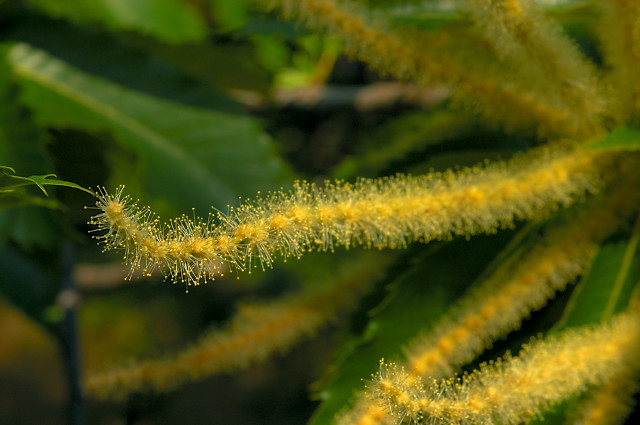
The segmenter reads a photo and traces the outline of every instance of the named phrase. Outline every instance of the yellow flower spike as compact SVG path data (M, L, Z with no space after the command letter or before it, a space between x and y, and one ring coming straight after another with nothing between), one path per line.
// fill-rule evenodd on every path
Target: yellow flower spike
M618 125L631 119L634 124L638 125L640 106L640 91L636 83L640 77L640 72L638 66L640 62L640 33L638 26L640 19L640 3L634 0L612 0L597 2L602 17L598 29L599 41L607 71L604 77L610 91L609 98L613 108L617 113Z
M587 397L579 403L578 407L566 423L566 425L618 425L624 423L625 419L629 416L635 403L634 396L640 388L638 382L638 378L640 374L640 361L633 363L631 373L620 374L614 377L599 387L593 389Z
M381 407L390 406L391 414L399 419L407 417L413 420L446 425L500 423L506 425L522 423L537 415L544 409L582 392L589 386L603 383L620 373L627 371L637 360L640 347L640 319L637 312L621 314L610 323L596 327L587 327L567 331L557 337L529 343L517 357L506 356L503 360L481 365L480 369L457 380L436 381L424 388L421 378L410 379L411 372L394 364L381 364L380 373L370 385L372 396L380 400Z
M492 44L497 55L512 68L511 74L517 77L522 85L533 89L544 103L570 111L566 124L589 135L596 131L602 131L600 120L606 106L605 98L601 90L594 68L580 52L576 45L562 34L562 29L555 23L548 19L528 1L512 0L464 0L464 4L471 17L479 27L481 36Z
M146 209L140 209L118 190L114 196L99 190L97 206L103 212L91 219L91 223L107 233L97 237L103 240L106 249L124 248L126 262L135 268L142 267L146 270L163 269L175 281L194 283L207 276L214 278L225 267L249 271L259 263L263 268L272 266L275 254L299 257L307 250L332 250L338 246L348 247L359 245L369 248L400 247L414 241L427 242L436 239L448 239L455 235L470 235L495 232L498 228L512 226L516 220L542 218L560 207L569 205L586 193L595 191L601 184L602 166L613 158L606 155L600 156L588 150L556 147L542 149L517 156L510 161L478 166L456 172L435 173L427 176L398 176L379 179L360 179L354 184L341 183L329 184L323 189L305 183L297 184L290 193L276 193L230 210L228 216L219 215L219 224L184 218L173 221L168 231L160 229L156 218ZM271 226L275 219L281 227L276 232ZM512 190L515 183L521 190Z
M517 328L522 319L543 306L557 292L562 290L582 272L596 251L599 242L624 224L634 213L640 200L640 195L636 189L640 175L627 181L619 182L602 198L583 206L576 212L548 227L543 236L532 249L506 262L484 281L469 291L458 303L441 323L437 325L431 333L416 338L405 351L406 362L403 367L412 373L406 377L409 382L418 378L443 378L450 375L490 346L491 342ZM361 394L351 412L344 413L336 422L341 425L351 425L361 423L383 423L391 419L380 413L380 407L373 405L367 394Z
M509 131L518 130L535 131L542 137L566 137L584 134L584 130L594 130L594 126L587 124L584 120L593 121L594 115L576 115L575 105L567 106L558 95L551 99L549 93L554 93L555 87L548 88L546 97L532 89L531 82L526 76L512 82L512 72L504 72L503 66L490 69L473 65L486 61L477 57L477 49L473 49L470 57L461 58L451 54L460 48L443 32L424 34L404 34L386 24L380 16L372 17L350 2L331 0L271 0L267 2L260 2L260 6L279 9L285 17L302 19L310 27L326 30L342 39L348 52L385 74L391 74L399 80L411 80L421 84L445 83L454 88L464 104L483 115L486 121L503 127ZM600 105L601 99L590 93L580 100L587 104ZM563 50L562 55L576 56L575 52Z
M334 320L337 315L352 308L361 295L370 290L371 283L380 278L391 259L377 256L364 256L333 271L336 276L328 286L324 277L320 285L312 285L300 292L269 303L239 305L237 313L223 329L215 329L204 335L196 345L183 351L161 359L144 361L128 366L123 366L104 372L91 374L84 383L85 394L98 399L121 400L136 392L145 390L168 391L178 387L186 382L201 379L214 374L242 369L260 361L277 352L281 352L292 346L296 341L313 334L321 327Z

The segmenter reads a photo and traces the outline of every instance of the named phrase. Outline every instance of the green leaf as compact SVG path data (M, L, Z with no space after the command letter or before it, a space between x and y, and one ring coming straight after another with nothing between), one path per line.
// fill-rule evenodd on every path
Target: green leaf
M640 220L638 220L632 234L613 237L601 244L587 272L583 275L571 296L560 319L550 331L556 333L572 327L577 327L591 325L608 321L613 315L626 309L640 281L640 253L638 249L638 243L640 239ZM581 397L575 397L560 404L544 415L544 420L538 419L531 421L529 425L562 425L568 423L567 418L571 416L575 410L576 403L580 402Z
M629 150L634 151L640 149L640 129L633 127L623 126L615 129L608 134L603 138L585 145L591 149L602 150Z
M18 103L18 91L6 60L7 46L0 46L0 164L10 164L23 172L36 174L54 168L45 147L46 135L35 125L30 114ZM61 232L60 217L51 210L60 208L60 203L56 200L33 195L24 190L15 190L11 192L0 192L0 241L11 240L17 243L21 248L50 247L58 244ZM6 175L14 169L3 167L0 173L0 184L27 183L23 180ZM30 180L28 184L36 184Z
M221 91L220 87L246 89L242 86L227 84L237 78L256 81L251 87L259 86L266 90L265 70L249 70L252 54L251 49L242 48L249 43L218 43L214 40L203 44L170 45L151 38L129 35L125 37L86 29L63 21L50 19L44 16L26 15L14 20L4 33L5 39L28 44L49 54L86 73L141 92L172 101L201 108L234 112L243 112L242 106Z
M10 164L23 172L33 174L53 169L45 147L46 135L34 123L29 113L18 102L18 89L13 78L12 71L6 59L9 48L4 45L0 45L0 164Z
M402 348L419 333L427 330L434 325L462 293L481 273L513 234L508 231L497 235L476 237L468 241L460 239L444 244L433 243L406 257L404 263L396 266L397 276L387 286L387 294L382 301L362 318L366 323L363 329L352 329L345 337L327 377L315 386L317 390L316 396L323 401L309 423L315 425L331 423L335 415L348 404L357 389L363 389L365 384L362 379L376 372L381 358L390 361L402 359Z
M13 168L6 166L0 166L0 171L2 171L2 176L0 176L0 194L11 192L20 187L31 185L35 185L39 187L44 194L47 196L49 195L44 187L45 185L62 186L78 189L86 192L92 195L96 195L92 191L74 183L56 179L56 174L38 175L33 175L28 177L16 176Z
M107 132L123 150L118 160L132 153L138 159L124 167L119 183L130 184L143 190L149 197L163 198L187 211L194 207L206 212L212 204L220 207L236 201L239 196L278 187L290 178L288 168L275 153L272 142L260 129L256 121L246 116L191 107L144 94L83 73L42 51L23 44L17 44L11 50L8 57L22 90L22 99L33 111L38 123L43 126L78 129L98 134Z
M177 0L29 0L29 3L55 18L64 18L76 23L87 24L99 23L112 30L125 31L131 30L152 36L164 42L171 43L182 43L202 41L205 37L207 30L204 18L190 2Z
M628 305L632 293L640 281L640 253L637 248L640 238L640 219L632 234L628 237L619 237L611 239L601 245L589 269L582 278L572 296L564 312L563 316L554 329L559 330L571 327L603 322L609 320L611 316L625 309Z

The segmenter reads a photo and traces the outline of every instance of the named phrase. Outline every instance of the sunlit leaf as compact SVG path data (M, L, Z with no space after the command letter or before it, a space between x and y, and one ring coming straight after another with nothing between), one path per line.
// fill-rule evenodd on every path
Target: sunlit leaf
M206 32L206 26L204 18L190 2L179 0L29 0L29 3L55 18L64 18L77 23L86 24L99 23L113 30L132 30L155 37L165 42L172 43L181 43L199 41L205 38Z
M162 197L187 210L193 207L206 212L211 205L222 207L237 200L238 196L261 190L277 188L287 180L288 169L275 153L271 140L260 129L256 121L248 117L236 114L200 109L179 104L128 89L83 73L42 51L19 43L10 52L9 59L22 89L22 99L33 111L38 123L44 126L79 129L92 132L108 132L125 151L138 156L135 166L130 165L119 175L120 183L129 183L134 187L143 188L149 197Z

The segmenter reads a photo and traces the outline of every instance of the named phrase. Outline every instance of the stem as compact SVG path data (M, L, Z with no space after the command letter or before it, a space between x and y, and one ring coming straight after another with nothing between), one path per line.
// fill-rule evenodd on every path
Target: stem
M81 357L77 321L77 313L78 295L75 289L75 283L73 277L73 267L75 260L73 249L69 242L62 245L60 262L61 268L61 289L57 301L58 305L64 309L64 316L61 331L62 355L67 369L69 400L69 423L73 425L82 425L84 421L84 415L83 400L81 388Z

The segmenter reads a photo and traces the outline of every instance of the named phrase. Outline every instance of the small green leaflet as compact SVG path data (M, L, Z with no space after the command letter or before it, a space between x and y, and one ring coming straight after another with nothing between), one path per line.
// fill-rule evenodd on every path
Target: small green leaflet
M2 173L0 176L0 194L5 194L11 192L20 187L31 185L35 185L39 187L46 196L49 196L44 186L46 185L57 186L63 186L78 189L86 192L94 196L96 196L92 191L74 183L56 179L56 174L34 175L27 177L18 176L13 168L6 166L0 166L0 170Z

